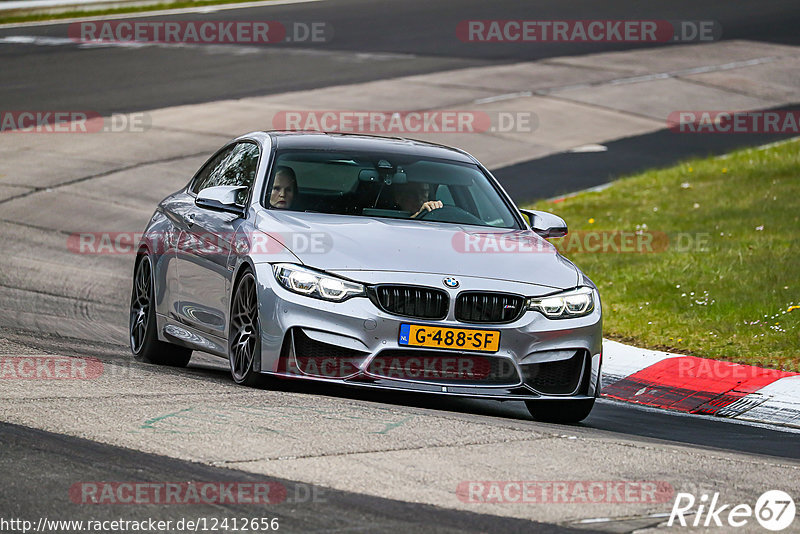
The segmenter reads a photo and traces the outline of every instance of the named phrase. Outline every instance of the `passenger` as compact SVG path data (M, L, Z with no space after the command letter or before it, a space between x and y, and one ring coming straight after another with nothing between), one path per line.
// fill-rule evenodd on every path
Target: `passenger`
M270 206L279 209L291 209L292 205L297 193L297 182L295 172L291 167L285 166L279 166L276 171L272 187L270 198Z
M393 191L395 201L399 209L412 213L411 218L416 218L423 214L443 207L443 202L436 200L429 200L430 192L430 184L421 182L411 182L404 184L396 184Z

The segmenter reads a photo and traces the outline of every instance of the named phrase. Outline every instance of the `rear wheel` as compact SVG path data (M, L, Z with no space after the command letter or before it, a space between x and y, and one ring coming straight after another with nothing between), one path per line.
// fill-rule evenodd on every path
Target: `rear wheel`
M193 350L158 340L155 312L155 306L152 263L148 255L143 255L137 262L135 269L130 308L129 329L129 337L131 350L135 359L142 362L179 367L185 367L190 360Z
M232 378L238 384L254 387L260 385L262 376L254 369L255 358L259 357L260 351L260 325L258 317L258 306L255 277L249 270L240 278L233 295L230 318L228 342L228 351Z
M595 403L595 398L589 399L565 400L529 401L524 402L530 413L535 420L544 422L561 423L577 423L588 417Z

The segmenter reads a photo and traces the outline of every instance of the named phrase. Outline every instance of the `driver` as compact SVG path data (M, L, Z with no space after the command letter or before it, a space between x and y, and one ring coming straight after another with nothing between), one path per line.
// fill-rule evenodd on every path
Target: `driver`
M396 184L393 191L395 201L401 210L413 213L410 218L416 218L423 214L443 207L442 201L436 200L428 200L430 195L430 184L421 182L410 182L403 184Z
M297 193L297 182L295 173L292 167L284 166L277 167L270 196L270 204L273 208L284 209L291 209L292 205Z

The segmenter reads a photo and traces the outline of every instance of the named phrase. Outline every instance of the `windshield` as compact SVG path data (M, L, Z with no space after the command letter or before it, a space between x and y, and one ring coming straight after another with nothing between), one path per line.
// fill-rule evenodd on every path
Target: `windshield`
M267 190L264 205L274 209L360 216L433 221L517 229L517 223L511 211L489 180L476 165L393 154L335 153L328 151L285 151L277 154Z

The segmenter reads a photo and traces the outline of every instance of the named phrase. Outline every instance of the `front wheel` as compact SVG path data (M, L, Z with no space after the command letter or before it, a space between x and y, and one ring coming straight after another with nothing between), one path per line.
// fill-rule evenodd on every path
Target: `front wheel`
M149 256L144 255L138 261L135 267L129 318L129 338L131 350L135 359L147 363L180 367L185 367L191 359L192 350L187 348L160 341L156 331L155 305L152 264Z
M525 401L526 406L532 416L535 420L545 422L569 424L579 422L588 417L595 403L595 398L589 399L567 400Z
M261 384L261 376L254 369L255 358L259 357L260 351L260 324L258 318L258 306L255 277L249 270L240 279L233 294L229 325L228 350L231 373L233 380L238 384L254 387Z

